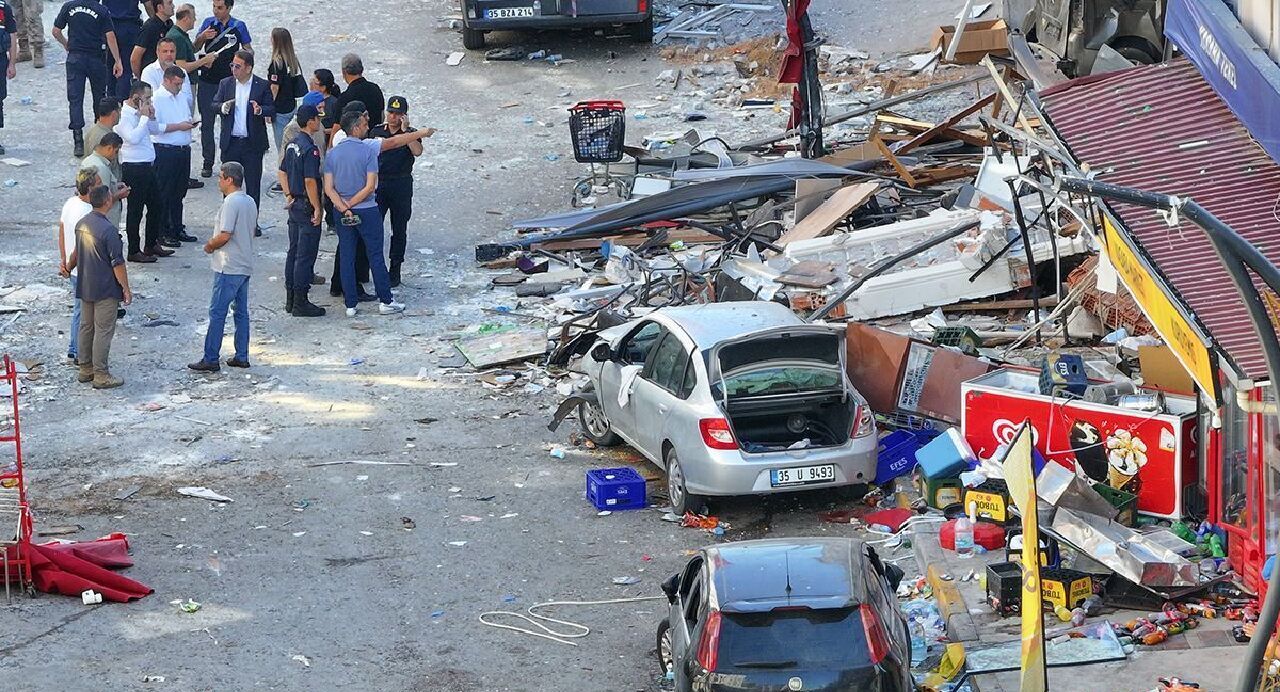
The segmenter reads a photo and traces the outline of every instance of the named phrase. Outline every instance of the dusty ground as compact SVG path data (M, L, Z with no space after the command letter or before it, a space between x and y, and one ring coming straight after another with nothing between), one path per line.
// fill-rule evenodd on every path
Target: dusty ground
M0 678L22 680L14 689L284 689L641 690L653 687L653 633L661 611L656 602L565 611L594 631L578 648L479 626L477 613L553 599L595 599L658 594L657 583L709 536L663 523L652 510L599 517L583 498L583 471L621 461L578 449L559 461L547 453L568 436L544 430L556 394L488 390L469 372L438 367L454 357L449 334L497 318L483 309L516 304L509 293L494 292L470 261L472 245L495 236L508 220L565 207L571 180L583 171L571 161L563 107L582 97L648 98L663 64L655 49L612 38L512 35L494 39L560 51L574 64L485 63L472 53L458 68L445 66L445 55L461 48L457 33L436 28L451 11L443 0L384 2L373 12L351 17L348 3L284 1L237 6L264 49L272 25L290 26L306 68L335 67L342 52L361 52L372 80L410 99L412 121L441 128L419 165L402 316L299 320L284 315L279 281L285 246L279 199L266 198L258 268L252 283L253 369L206 376L184 370L199 354L211 278L206 259L194 245L155 265L129 265L137 299L116 334L112 369L128 381L123 389L100 393L78 385L63 359L71 301L56 273L54 226L75 168L66 131L60 50L40 72L24 64L10 89L5 147L34 166L0 168L17 186L0 188L0 286L26 288L1 300L29 308L0 334L0 350L45 364L24 397L23 420L31 492L39 526L80 525L70 538L89 539L114 531L128 532L137 564L125 572L157 590L137 604L87 607L65 596L22 597L0 611ZM726 502L719 512L735 526L726 538L841 531L814 518L835 499L819 494L779 500ZM187 223L198 236L208 234L218 195L210 186L187 195ZM714 114L710 126L745 135L771 133L784 117ZM176 495L176 486L205 485L236 500L224 506ZM684 126L672 117L633 123L633 141L647 131ZM406 462L408 466L312 465L343 460ZM199 613L183 614L169 601L190 598L204 604ZM334 241L328 237L317 269L327 275ZM124 502L111 497L135 483L143 488ZM641 578L632 588L611 585L617 575ZM340 309L321 287L318 302ZM140 682L147 675L165 676L164 684Z

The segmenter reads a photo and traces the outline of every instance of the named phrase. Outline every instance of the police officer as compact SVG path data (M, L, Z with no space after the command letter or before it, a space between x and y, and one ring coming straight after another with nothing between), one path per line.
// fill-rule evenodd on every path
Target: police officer
M4 128L4 117L3 102L7 96L7 84L8 80L16 77L16 64L18 56L17 39L11 35L17 30L17 23L8 0L0 0L0 129ZM4 146L0 143L0 157L5 154Z
M83 106L85 79L89 81L94 105L107 93L108 74L102 48L105 41L113 61L110 73L118 78L124 72L114 24L105 6L97 0L68 0L62 7L54 22L52 34L68 53L66 61L67 94L70 112L69 129L73 132L74 156L84 156L83 129L85 125ZM64 30L69 32L69 36L64 35Z
M385 220L389 211L392 230L389 251L389 274L391 287L398 287L401 282L401 267L404 261L407 238L407 228L412 212L413 183L412 172L415 158L424 153L422 140L415 140L402 146L382 151L379 157L379 179L376 196L380 212ZM407 116L408 102L404 96L392 96L387 102L386 122L371 129L369 138L389 138L401 133L417 131L410 124Z
M114 24L119 48L116 64L121 65L122 69L118 73L113 69L113 73L116 78L114 87L116 97L123 101L128 99L133 81L133 72L129 66L133 50L143 25L141 4L145 5L147 17L153 16L152 0L102 0Z
M302 105L297 109L296 120L299 131L288 143L278 170L278 177L287 200L289 242L285 266L286 312L299 317L315 317L325 315L325 309L311 303L308 297L320 240L323 209L321 198L323 183L320 152L313 139L321 124L317 110L314 106Z

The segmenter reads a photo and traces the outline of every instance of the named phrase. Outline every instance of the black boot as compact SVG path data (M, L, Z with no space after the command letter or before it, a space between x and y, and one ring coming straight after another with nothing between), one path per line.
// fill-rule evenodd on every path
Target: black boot
M295 291L287 289L286 292L286 302L285 311L290 314L293 314L294 308L296 302Z
M326 312L324 308L312 304L309 300L307 291L295 291L294 294L292 315L298 317L315 317L324 316Z
M401 284L401 262L392 262L389 268L389 282L391 287L399 287Z
M73 138L73 155L77 158L82 158L84 155L84 144L83 135L81 130L72 130Z

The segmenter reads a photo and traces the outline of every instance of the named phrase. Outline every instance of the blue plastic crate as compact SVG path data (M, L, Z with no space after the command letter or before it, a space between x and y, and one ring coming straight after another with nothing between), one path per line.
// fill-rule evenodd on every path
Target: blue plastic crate
M646 507L646 486L644 478L632 468L628 467L590 470L586 472L586 487L587 497L598 510L613 510L642 509Z
M916 466L915 452L920 448L920 442L917 436L910 431L898 430L889 433L880 439L877 455L877 470L875 480L876 485L883 484L908 473Z

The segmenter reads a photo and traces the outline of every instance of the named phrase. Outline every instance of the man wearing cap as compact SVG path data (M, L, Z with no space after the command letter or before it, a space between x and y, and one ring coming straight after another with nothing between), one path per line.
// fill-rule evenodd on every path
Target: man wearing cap
M404 261L407 238L407 228L412 212L413 183L412 172L415 158L423 153L423 140L414 140L399 147L383 150L379 156L379 182L376 194L379 210L384 219L390 212L391 234L389 253L389 279L391 287L398 287L401 282L401 267ZM371 129L369 138L391 138L398 134L417 131L409 123L407 115L408 103L405 97L396 95L387 100L385 123Z
M304 104L298 108L295 121L299 130L285 148L277 174L285 196L288 215L288 246L285 271L286 297L286 312L298 317L316 317L325 315L325 309L311 303L308 298L321 234L320 224L323 213L321 194L323 183L320 152L311 136L321 128L318 112L314 106Z

